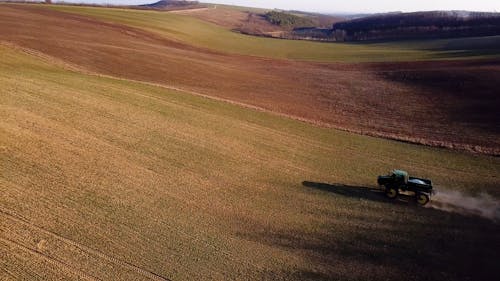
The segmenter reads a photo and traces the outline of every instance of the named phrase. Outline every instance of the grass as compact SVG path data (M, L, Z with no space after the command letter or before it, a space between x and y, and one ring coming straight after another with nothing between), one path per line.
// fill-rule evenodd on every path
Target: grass
M104 20L128 25L147 30L191 45L228 53L284 59L337 62L398 61L468 58L493 58L499 56L500 50L496 41L484 40L482 46L469 49L468 39L429 40L406 42L390 42L362 44L342 43L326 43L305 41L285 40L250 36L236 33L218 26L188 16L156 11L148 11L125 9L116 9L92 7L49 5L48 8L64 12L74 13ZM456 44L453 49L445 49L451 44ZM462 42L467 41L462 44L453 42ZM482 39L469 39L478 41Z
M366 187L374 186L377 175L396 167L433 179L438 188L447 188L471 193L488 192L498 198L500 159L493 157L479 156L379 139L326 129L217 101L140 83L71 72L18 51L0 46L0 193L0 248L5 254L0 263L0 278L39 280L88 278L133 280L166 278L176 280L240 279L245 280L399 280L411 271L411 280L438 279L494 280L498 256L498 225L482 219L416 207L408 203L387 202L382 196L372 194ZM317 183L303 185L304 180Z

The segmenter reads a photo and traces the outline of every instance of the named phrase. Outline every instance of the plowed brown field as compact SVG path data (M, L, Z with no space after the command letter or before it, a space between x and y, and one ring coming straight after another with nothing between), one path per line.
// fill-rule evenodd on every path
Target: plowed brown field
M496 112L500 105L498 90L500 86L500 63L496 61L473 61L364 64L314 63L278 60L222 54L181 44L153 34L123 25L106 23L85 17L54 11L31 5L0 5L0 40L38 51L95 72L119 77L163 84L246 104L324 125L377 136L381 136L419 143L480 151L495 154L499 154L500 140L499 116Z

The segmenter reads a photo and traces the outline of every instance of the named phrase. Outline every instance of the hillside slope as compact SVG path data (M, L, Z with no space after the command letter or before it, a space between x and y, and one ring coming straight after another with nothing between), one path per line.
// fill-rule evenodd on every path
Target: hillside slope
M243 35L222 27L191 17L167 12L134 10L128 9L111 9L92 7L81 7L59 5L39 6L38 7L77 14L112 23L118 23L142 29L190 45L225 53L282 59L287 59L326 62L368 62L440 60L444 59L469 58L500 58L500 51L498 44L486 45L479 49L460 48L449 50L440 48L450 43L450 40L428 41L421 42L416 48L411 44L406 44L399 42L391 42L375 44L350 44L346 43L328 44L317 42L290 40L277 40L270 38ZM485 50L490 52L476 52Z
M91 17L53 11L42 6L24 5L0 5L0 33L2 40L35 50L92 72L160 84L255 107L325 126L340 128L354 132L427 144L497 154L500 146L498 106L499 62L495 60L485 61L425 62L352 64L299 62L234 55L217 52L175 41L161 33L155 33L125 25L97 20ZM95 12L97 17L110 14L114 18L142 16L137 18L145 21L149 14L170 20L188 18L177 15L173 18L166 13L97 8L63 7L67 10ZM151 24L157 24L156 20L151 20Z
M176 11L177 14L181 14L214 24L225 29L235 32L245 34L261 36L265 36L269 34L280 33L284 31L281 27L273 25L267 21L263 15L264 11L254 11L250 8L246 9L236 7L221 5L213 5L206 9L188 10Z
M184 93L130 81L89 75L63 69L71 66L32 51L0 46L0 238L0 280L229 280L399 280L411 272L410 280L493 280L497 272L499 225L482 219L417 207L407 202L389 202L380 194L371 190L377 174L399 167L434 180L436 186L474 193L486 191L498 198L500 159L494 157L476 156L356 135L312 126L304 123Z

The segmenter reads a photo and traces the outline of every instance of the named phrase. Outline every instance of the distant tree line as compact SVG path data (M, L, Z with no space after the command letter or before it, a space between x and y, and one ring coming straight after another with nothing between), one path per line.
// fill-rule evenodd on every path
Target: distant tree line
M273 24L286 28L308 27L312 27L315 25L311 19L303 17L288 13L276 11L271 11L265 14L266 20Z
M500 13L467 12L454 11L450 12L432 12L398 13L372 16L333 24L332 36L334 41L354 41L373 40L396 39L430 38L483 36L500 35Z

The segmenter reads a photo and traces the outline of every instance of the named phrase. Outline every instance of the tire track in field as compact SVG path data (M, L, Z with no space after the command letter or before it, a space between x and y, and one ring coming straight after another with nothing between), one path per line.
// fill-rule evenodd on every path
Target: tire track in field
M30 253L40 257L50 263L56 266L61 267L66 270L79 276L87 280L98 281L102 280L85 272L71 266L65 262L58 259L54 258L39 251L28 247L21 244L17 242L6 238L0 237L0 241Z
M135 265L129 262L121 260L112 256L107 255L99 251L74 241L42 228L32 223L18 215L0 206L0 214L12 220L33 228L54 238L60 241L70 245L82 251L100 258L107 261L131 270L151 280L166 281L171 281L171 280L158 274ZM47 259L51 260L55 263L57 262L70 268L70 266L63 262L48 256L42 253L5 238L0 237L0 239L5 241L10 244L15 244L16 246L34 253L41 255ZM82 272L95 280L101 280Z

